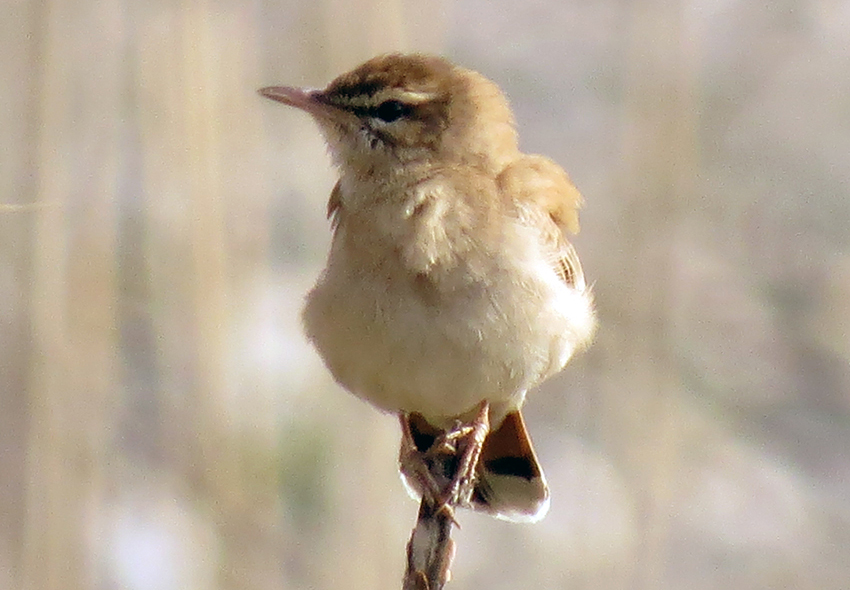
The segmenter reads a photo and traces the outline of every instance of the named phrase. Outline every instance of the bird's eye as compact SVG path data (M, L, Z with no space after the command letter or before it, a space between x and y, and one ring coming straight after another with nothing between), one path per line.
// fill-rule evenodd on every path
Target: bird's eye
M397 100L386 100L377 107L374 112L375 117L385 122L390 123L410 114L411 107Z

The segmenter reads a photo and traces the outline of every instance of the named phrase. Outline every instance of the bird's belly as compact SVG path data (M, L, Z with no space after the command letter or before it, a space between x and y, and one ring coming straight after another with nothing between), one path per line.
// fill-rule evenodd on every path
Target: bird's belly
M489 277L487 281L467 282L461 288L437 293L418 279L403 280L376 274L337 272L330 266L308 297L304 313L305 330L337 381L348 390L385 411L419 412L435 424L446 423L467 412L483 400L489 400L499 414L519 406L527 390L561 369L584 337L582 324L592 323L589 297L554 279L506 274L505 280Z

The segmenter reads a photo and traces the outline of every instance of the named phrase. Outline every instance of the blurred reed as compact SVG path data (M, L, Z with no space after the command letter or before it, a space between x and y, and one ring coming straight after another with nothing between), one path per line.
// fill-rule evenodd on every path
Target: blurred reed
M552 514L536 527L512 527L463 513L453 587L630 588L843 588L850 573L847 568L850 347L846 98L847 18L840 2L717 5L530 2L371 0L310 2L17 0L0 8L0 350L0 589L370 588L400 585L404 547L416 510L396 481L397 425L336 388L298 331L300 301L321 267L329 236L323 206L334 180L317 132L303 116L263 103L254 90L274 83L318 85L378 52L409 49L447 53L495 78L508 91L520 116L522 143L554 156L570 170L588 199L579 246L595 288L602 322L596 345L528 403L537 443L554 491Z

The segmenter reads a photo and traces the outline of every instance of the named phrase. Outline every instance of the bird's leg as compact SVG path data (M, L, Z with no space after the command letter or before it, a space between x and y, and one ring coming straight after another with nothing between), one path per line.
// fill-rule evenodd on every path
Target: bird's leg
M415 441L408 416L404 414L399 415L402 431L401 445L399 459L399 466L401 471L409 480L418 493L429 500L432 505L438 505L442 487L437 481L432 462L429 456L434 444L426 450L420 450Z
M420 448L411 427L411 416L401 414L402 440L399 461L401 470L415 488L439 510L447 510L451 513L453 506L469 506L476 482L478 462L484 442L489 431L489 403L483 400L471 424L458 422L453 429L434 434L433 440Z
M449 449L458 457L457 466L448 486L443 489L440 506L469 506L477 477L477 468L484 442L489 431L489 404L486 400L481 402L478 412L470 424L463 424L441 436L432 447L437 452L444 452Z

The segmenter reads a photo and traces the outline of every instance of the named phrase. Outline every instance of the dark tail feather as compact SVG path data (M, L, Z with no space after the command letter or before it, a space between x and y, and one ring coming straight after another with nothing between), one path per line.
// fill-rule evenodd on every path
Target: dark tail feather
M544 517L549 508L549 492L542 470L535 453L521 414L518 410L508 414L500 426L489 434L484 443L479 465L479 479L473 497L473 504L476 509L488 512L499 518L520 522L534 522Z

